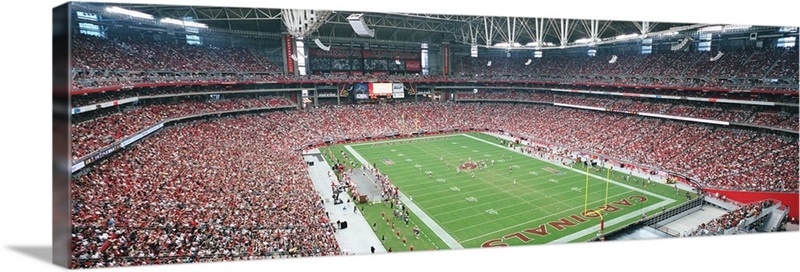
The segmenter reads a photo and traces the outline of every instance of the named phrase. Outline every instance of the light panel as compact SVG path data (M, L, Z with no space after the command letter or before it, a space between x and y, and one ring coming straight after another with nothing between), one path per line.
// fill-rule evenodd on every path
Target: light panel
M122 14L134 17L146 19L155 19L152 15L136 11L124 9L119 7L113 6L112 7L108 7L107 6L106 11L112 13Z
M187 27L204 28L208 28L207 24L193 22L189 22L181 20L179 20L171 18L164 18L159 21L162 23L177 25Z

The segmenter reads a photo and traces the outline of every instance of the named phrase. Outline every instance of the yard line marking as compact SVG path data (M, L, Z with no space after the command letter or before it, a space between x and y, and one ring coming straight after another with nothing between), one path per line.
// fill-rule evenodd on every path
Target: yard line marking
M493 187L500 190L509 195L520 200L520 201L529 205L536 206L531 202L526 199L522 198L518 195L511 193L507 190L500 187L491 182L486 181L484 178L480 177L478 179L482 181L485 184ZM562 201L543 194L540 194L549 199L553 202L557 202L565 205L567 204ZM433 155L430 152L417 146L418 150L419 149L423 152ZM445 152L449 154L453 153L446 150L439 149L440 151ZM624 193L628 193L634 190L630 190ZM468 227L463 229L469 229ZM598 191L601 193L603 191Z
M474 208L489 204L498 203L496 202L506 201L506 199L501 199L488 202L473 206L458 209L449 211L450 212L437 213L438 216L440 216L460 211ZM567 204L563 201L551 201L551 203L543 206L534 206L531 208L547 212L544 207L550 207L556 204L563 205L568 208L575 206ZM516 207L524 205L531 205L528 203L519 202L519 203L513 205L502 207L504 209ZM469 218L476 216L472 215L445 222L443 223L450 223ZM538 194L546 197L549 196L539 192L530 192L528 193L522 194L519 196L526 196L532 194ZM584 195L580 195L569 199L569 201L576 199L582 199ZM558 194L550 195L550 196L560 195L566 193L574 193L571 191L566 191ZM438 208L445 207L454 203L448 203L447 205L442 205L436 207ZM429 210L433 210L435 208L428 207ZM626 191L625 193L630 193L630 191ZM600 192L601 194L604 192Z
M510 229L516 228L533 222L542 220L555 214L548 214L548 215L514 225L512 226L497 230L464 240L461 242L466 242L498 233L506 231ZM468 227L455 230L455 232L466 230L471 228L492 222L493 221L488 221L476 225L472 225ZM570 211L584 208L579 206L573 208L560 211L562 212L566 211ZM513 214L505 217L499 218L496 220L500 220L502 219L511 217L518 216L517 214ZM614 197L622 195L632 193L629 191L611 196ZM604 200L597 200L589 203L598 203L602 204ZM635 215L637 213L630 213Z
M545 184L544 180L548 178L553 179L552 176L546 175L539 176L531 178L523 178L528 175L512 175L509 177L518 177L522 179L518 182L525 184L530 184L534 185ZM411 178L415 178L415 179L420 177L419 173L411 173L413 174L399 175L394 175L391 177L402 179ZM462 174L449 173L436 175L441 178L458 179ZM426 183L417 183L403 186L406 188L429 187L430 185ZM565 179L574 178L572 173L567 173L567 176L558 176L561 178L567 178ZM479 183L470 183L472 184L467 186L463 188L468 188L476 186L483 186ZM541 189L546 190L560 187L561 185L557 186L549 186ZM603 186L605 185L599 184L594 184L591 186ZM431 192L431 194L436 194L436 192ZM491 189L491 187L487 187L487 189Z
M430 139L440 138L451 137L455 135L461 135L459 134L446 134L448 135L429 136L421 137L406 139L390 140L380 141L364 142L366 143L349 144L345 146L357 146L370 145L382 143L385 143L400 142L413 140Z
M516 194L519 196L527 196L531 194L537 194L547 198L551 198L554 203L559 201L552 197L564 194L570 194L575 192L568 190L555 190L570 185L566 183L554 186L548 186L544 188L535 188L540 186L528 185L534 187L523 187L526 188L534 189L526 193ZM496 188L489 187L484 184L471 184L473 185L463 186L461 188L481 187L484 189L470 190L471 193L480 192L490 190L496 190ZM444 203L440 205L436 205L425 207L429 210L437 209L442 207L446 207L458 203L450 202L448 203ZM490 197L498 195L509 194L504 191L497 191L499 192L488 194L484 194L483 197ZM444 200L461 197L457 194L452 196L446 196L436 199L439 201ZM440 194L442 192L435 192L433 193L419 195L421 200L426 196ZM542 182L541 185L549 185L549 184ZM546 193L551 191L558 193ZM584 198L583 193L579 197ZM505 199L500 199L499 201L505 201ZM446 212L446 214L451 212Z
M553 163L542 159L537 157L530 154L520 152L504 146L487 141L483 139L477 138L473 136L464 134L459 134L466 137L483 142L487 143L507 149L519 154L521 154L549 164L558 166L569 170L574 172L581 173L585 174L585 173L576 169L562 165ZM603 181L607 181L616 185L641 193L658 198L662 200L668 200L669 198L664 197L660 195L656 194L631 186L609 179L593 174L589 173L589 175L595 178Z
M499 189L503 192L499 192L496 194L491 194L494 195L505 194L518 199L524 203L530 205L531 202L523 198L519 195L511 193L507 190L503 189L499 187L493 183L488 181L482 177L478 177L478 180L481 180L483 186L490 185L485 188L490 189ZM571 207L559 199L556 199L549 195L539 192L536 193L549 200L554 203L559 203L568 207ZM444 150L435 146L431 148L435 148L450 155L455 155L452 151ZM419 150L430 155L432 155L430 152L420 147L414 146ZM453 202L442 205L437 205L436 208L444 206L449 206L457 203ZM444 199L450 199L451 195L443 198ZM503 150L502 154L503 153L507 153L509 151ZM506 181L511 179L506 177ZM457 196L460 194L456 194L452 196ZM421 186L425 186L422 183Z
M400 191L398 191L399 198L412 212L416 214L418 218L434 232L446 244L453 249L463 249L463 246L457 241L446 231L429 217L426 213L419 208L415 203L411 201ZM369 165L365 159L349 145L343 146L360 162L364 165Z

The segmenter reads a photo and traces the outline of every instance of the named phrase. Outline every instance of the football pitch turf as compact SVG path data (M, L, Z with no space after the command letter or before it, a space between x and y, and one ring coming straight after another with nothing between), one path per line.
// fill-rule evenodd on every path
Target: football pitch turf
M449 248L432 229L440 229L465 248L580 242L585 242L597 236L601 221L597 211L603 215L605 233L641 219L643 213L650 215L675 206L687 200L685 191L676 192L674 187L653 182L645 188L641 179L633 177L627 182L624 174L602 168L585 170L583 165L565 166L534 158L500 145L500 139L480 132L340 145L323 148L322 152L329 162L332 155L341 161L341 152L349 153L349 157L358 163L373 165L382 173L387 174L392 183L424 214L411 215L413 223L420 226L424 239L416 239L415 249ZM392 213L387 205L374 205L366 208L364 214L369 224L380 223L375 230L378 237L394 237L397 230L390 230L379 212ZM477 162L486 161L486 169L455 169L470 161ZM418 218L428 216L437 226L427 226ZM407 250L406 245L397 245L393 251ZM397 244L397 239L388 239L384 246L391 247L389 242Z

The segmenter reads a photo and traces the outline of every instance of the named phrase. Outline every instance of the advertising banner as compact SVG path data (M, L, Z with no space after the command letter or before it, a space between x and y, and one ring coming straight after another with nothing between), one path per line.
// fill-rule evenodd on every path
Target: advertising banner
M405 66L404 61L400 60L396 60L394 61L390 61L389 64L389 71L403 71L405 70Z
M369 88L368 84L364 83L357 83L353 85L352 90L354 92L356 100L357 99L368 99L369 97Z
M379 59L364 59L364 70L371 71L387 71L388 69L388 64L387 60Z
M310 58L309 61L309 65L312 71L326 71L331 70L331 59L325 58Z
M286 63L287 73L290 74L294 74L295 72L294 60L291 57L294 53L293 47L292 36L287 34L288 35L284 35L285 50L286 58Z
M354 86L351 84L340 84L338 90L339 96L342 97L348 97L349 95L352 91Z
M405 83L408 84L404 86L406 91L408 92L408 95L413 96L417 95L417 91L416 86L412 83Z
M392 97L395 98L404 98L404 84L402 83L393 83L392 86Z
M408 71L421 71L421 62L419 61L406 61L405 64L405 70Z
M419 51L397 51L375 50L363 50L363 58L386 59L414 60L420 60L421 56Z
M444 44L442 45L443 53L443 66L444 74L447 75L449 74L450 70L449 48L449 44Z
M338 49L334 48L328 51L323 50L318 48L309 48L309 55L313 57L332 58L362 58L361 50L342 49Z

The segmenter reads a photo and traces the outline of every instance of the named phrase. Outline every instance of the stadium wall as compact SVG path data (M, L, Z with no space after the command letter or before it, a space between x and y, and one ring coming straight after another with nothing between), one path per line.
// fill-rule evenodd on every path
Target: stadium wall
M738 191L704 188L704 191L709 195L713 195L716 193L723 195L728 199L743 203L749 203L767 199L772 199L781 201L782 205L789 207L789 217L798 218L798 208L800 196L797 192L788 193L776 192L756 192Z

